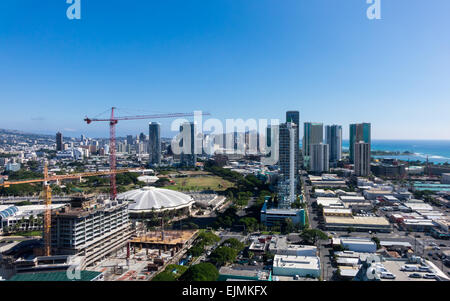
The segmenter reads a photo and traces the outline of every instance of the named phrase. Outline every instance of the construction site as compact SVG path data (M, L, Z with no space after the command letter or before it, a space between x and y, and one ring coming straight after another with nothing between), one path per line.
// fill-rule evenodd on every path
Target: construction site
M125 281L129 280L136 281L149 281L160 272L164 270L169 264L178 264L183 265L187 263L186 256L186 252L192 245L198 234L198 230L172 231L161 230L148 232L142 234L131 238L126 246L115 252L94 266L88 268L88 270L100 272L104 275L104 279L108 281Z

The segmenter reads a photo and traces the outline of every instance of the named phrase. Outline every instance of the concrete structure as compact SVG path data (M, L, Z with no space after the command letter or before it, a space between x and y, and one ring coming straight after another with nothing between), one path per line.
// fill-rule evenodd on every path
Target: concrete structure
M361 141L354 144L354 167L355 175L357 176L361 176L365 177L369 175L371 171L370 168L370 162L371 156L370 143L366 143Z
M161 163L161 141L160 124L156 122L150 122L149 125L149 139L148 143L149 159L149 164L152 165L160 165Z
M334 166L342 157L342 126L338 125L333 125L329 126L328 124L325 129L325 143L329 145L329 160Z
M350 124L349 137L349 146L350 158L350 162L353 163L355 162L354 157L355 153L354 148L355 143L362 141L369 144L369 152L370 154L371 134L371 124L369 123L362 123L360 124Z
M71 208L52 214L51 239L53 254L70 255L84 256L85 260L83 266L88 266L124 246L134 233L129 222L127 203L120 201L98 200L91 196L79 196L72 199L70 204Z
M116 199L129 202L129 213L156 212L171 210L185 209L189 210L194 203L194 199L190 196L186 194L172 190L149 186L119 194Z
M273 275L286 276L295 276L297 275L301 277L312 277L316 278L320 277L320 261L319 257L313 256L302 256L280 255L275 255L273 262Z
M310 158L310 166L309 170L312 172L318 173L327 172L329 171L329 145L327 144L320 143L318 144L311 144L310 149L311 149Z

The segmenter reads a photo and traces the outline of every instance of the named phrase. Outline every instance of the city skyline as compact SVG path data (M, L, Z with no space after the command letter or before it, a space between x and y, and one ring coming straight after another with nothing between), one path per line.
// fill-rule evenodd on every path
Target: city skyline
M94 116L114 106L124 108L122 116L176 111L185 112L200 110L212 112L211 118L225 119L276 118L283 122L285 111L297 109L302 117L299 132L303 132L303 122L308 121L343 125L343 139L348 139L348 123L369 122L373 128L372 139L413 140L450 140L450 127L444 114L450 110L448 78L450 67L450 38L439 30L450 26L446 12L450 6L446 1L421 2L393 1L383 3L381 20L367 20L365 1L353 0L337 3L333 1L301 2L249 1L237 4L224 1L215 1L207 4L198 1L167 3L113 2L106 11L102 3L83 3L82 19L73 22L66 19L64 1L58 4L23 1L5 1L0 4L0 39L4 42L0 54L3 67L0 71L0 93L4 115L0 123L0 128L35 132L53 135L59 130L65 136L108 137L108 126L89 127L82 121L85 116ZM149 123L137 121L119 124L117 131L119 136L144 132ZM161 124L161 137L169 136L170 121L164 120Z

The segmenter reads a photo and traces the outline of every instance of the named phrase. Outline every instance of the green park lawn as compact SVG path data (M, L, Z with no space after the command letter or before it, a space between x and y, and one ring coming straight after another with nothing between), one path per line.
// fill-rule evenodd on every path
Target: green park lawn
M164 187L165 188L171 189L179 191L198 191L212 189L210 190L221 191L225 190L230 187L233 187L233 183L232 183L217 176L211 175L201 175L203 176L172 178L175 184Z

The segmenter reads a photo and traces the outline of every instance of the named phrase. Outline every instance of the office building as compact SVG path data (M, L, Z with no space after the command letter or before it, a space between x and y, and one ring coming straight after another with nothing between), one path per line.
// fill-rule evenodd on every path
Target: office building
M364 177L369 176L370 172L370 145L371 144L360 141L360 142L354 144L354 167L355 175Z
M152 165L157 165L161 164L161 145L160 128L160 124L156 122L150 122L149 125L149 140L148 144L149 158L149 164Z
M371 138L371 124L369 123L362 123L358 124L351 124L350 126L349 137L349 144L350 162L354 164L354 144L358 142L362 141L369 144L369 148L370 150Z
M63 143L63 138L62 133L58 132L56 135L56 151L61 151L65 150L62 148L64 148Z
M303 158L305 167L309 167L310 162L311 150L311 145L323 143L323 124L321 123L317 123L307 122L305 123L304 124L304 134L302 146L303 150Z
M329 145L329 159L333 166L336 166L336 164L342 157L342 126L338 125L333 125L329 126L326 126L325 133L325 143Z
M318 144L313 144L310 146L311 150L310 157L310 166L309 170L316 173L328 172L329 170L329 145L327 144L320 143Z

